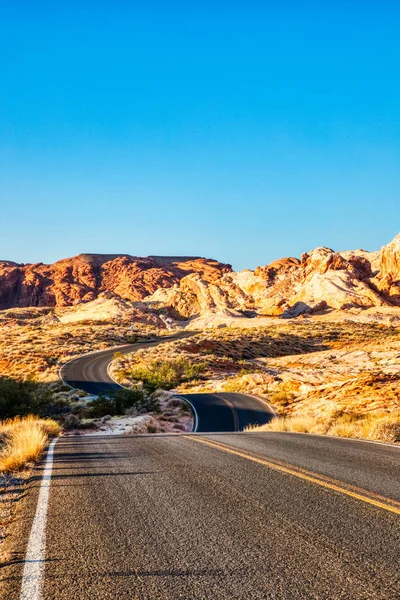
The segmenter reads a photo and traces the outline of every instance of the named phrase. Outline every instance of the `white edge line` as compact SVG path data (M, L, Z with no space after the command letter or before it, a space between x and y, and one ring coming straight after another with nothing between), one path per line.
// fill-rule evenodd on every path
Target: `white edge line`
M189 404L193 412L194 416L194 426L192 432L192 433L196 433L197 432L198 422L198 415L196 409L190 400L189 400L185 397L178 394L176 394L176 396L182 399Z
M110 368L115 359L113 358L107 366L107 373L110 378L115 383L120 387L124 389L130 389L125 386L121 385L112 375L110 371Z
M50 443L48 451L40 488L36 512L33 521L27 547L20 596L20 600L41 600L43 597L43 588L45 567L46 549L46 524L53 460L54 449L57 438Z

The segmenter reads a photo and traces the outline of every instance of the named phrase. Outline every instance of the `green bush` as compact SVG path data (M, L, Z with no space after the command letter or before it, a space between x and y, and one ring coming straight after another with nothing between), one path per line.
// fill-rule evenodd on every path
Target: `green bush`
M116 411L115 404L111 398L100 396L91 401L87 403L87 410L85 416L92 418L99 418L108 415L113 415L117 414Z
M17 416L23 416L29 414L35 414L39 416L49 416L53 414L54 408L52 401L52 393L45 385L29 380L26 381L13 379L6 377L0 377L0 419L11 418Z
M147 424L147 432L150 433L157 433L157 427L151 424Z
M164 389L168 390L174 388L184 381L190 381L198 377L205 369L205 365L201 364L196 364L182 358L173 360L157 360L147 364L136 365L131 371L130 376L135 380L142 381L145 389L149 392L153 392L157 389Z
M158 410L159 406L157 399L149 396L141 390L120 388L113 391L109 397L99 396L87 404L87 416L95 418L102 417L108 415L123 415L127 409L134 408L140 413L149 412Z

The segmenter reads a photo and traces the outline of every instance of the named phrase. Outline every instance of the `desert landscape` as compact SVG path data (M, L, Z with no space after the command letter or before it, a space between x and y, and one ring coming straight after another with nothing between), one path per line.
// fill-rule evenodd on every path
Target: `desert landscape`
M47 393L39 407L40 412L75 426L91 423L86 409L88 394L64 386L59 377L60 366L78 355L139 341L159 339L181 331L193 332L191 337L172 341L125 355L116 355L110 369L113 379L125 387L150 395L156 393L243 392L265 398L277 416L267 427L398 442L400 438L400 235L380 250L372 252L363 250L336 252L327 248L318 248L303 254L300 258L285 258L251 271L234 272L230 266L210 259L181 257L168 258L97 255L81 255L49 265L19 265L5 261L1 263L0 298L2 309L0 313L0 375L5 380L28 381ZM175 430L191 428L184 410L180 416L165 405L152 412L144 427L111 427L103 422L97 424L102 431L170 431L169 419L174 423ZM145 386L150 370L159 374L150 390ZM11 416L4 406L3 417Z
M0 125L0 600L400 600L400 237L399 116L400 4L395 2L62 2L2 2Z

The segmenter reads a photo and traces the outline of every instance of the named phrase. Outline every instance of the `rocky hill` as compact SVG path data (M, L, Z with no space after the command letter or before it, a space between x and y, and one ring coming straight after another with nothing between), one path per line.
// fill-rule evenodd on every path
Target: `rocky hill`
M320 310L400 306L400 234L391 242L375 253L362 250L337 252L324 246L305 253L299 258L284 258L251 271L233 272L231 266L214 260L196 257L135 257L128 255L108 255L82 254L76 257L59 261L51 265L37 264L18 265L9 261L0 262L0 308L39 306L69 306L93 301L104 293L112 293L123 299L135 302L139 311L162 312L177 320L210 315L242 316L252 317L261 315L291 317Z
M329 308L334 309L368 308L375 306L400 306L400 234L389 244L376 253L363 250L337 252L324 246L303 254L299 259L291 257L282 259L252 271L232 272L223 272L218 279L206 280L197 272L186 276L169 289L159 289L143 301L153 308L171 310L172 316L184 318L220 313L232 316L279 315L290 317L309 312L315 312Z
M214 260L197 257L136 257L124 255L81 254L72 258L61 260L53 264L17 264L10 261L0 261L0 308L39 306L69 306L94 300L103 292L112 292L127 300L138 301L159 289L172 286L189 274L196 274L208 283L217 280L224 273L233 271L230 265L222 264Z

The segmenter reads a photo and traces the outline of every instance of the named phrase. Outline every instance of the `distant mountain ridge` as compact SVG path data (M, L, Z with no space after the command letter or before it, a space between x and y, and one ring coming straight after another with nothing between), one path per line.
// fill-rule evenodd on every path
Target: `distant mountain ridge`
M231 266L208 258L159 256L139 257L126 254L81 254L75 257L61 260L49 265L40 264L19 265L10 261L0 261L0 308L39 306L70 306L95 300L103 293L110 292L126 300L141 303L141 309L167 313L173 318L182 319L219 313L233 316L282 315L287 317L328 309L366 308L376 306L400 306L400 234L391 242L375 253L362 250L338 252L323 246L302 254L300 258L284 258L251 271L234 272Z
M378 251L372 252L361 250L338 252L326 247L321 247L302 254L300 258L283 258L265 266L239 272L224 272L217 281L205 281L197 272L180 279L179 285L166 289L160 288L143 302L155 310L169 310L172 316L183 318L221 313L232 316L255 316L260 315L294 317L303 314L331 309L338 310L362 309L377 306L400 306L400 233L392 242Z
M11 261L0 261L0 309L6 308L36 306L69 306L80 303L95 300L102 292L111 291L125 299L138 301L162 287L169 287L178 283L182 278L191 273L197 273L207 281L215 280L225 272L232 272L232 267L211 259L195 257L136 257L125 254L81 254L77 256L61 260L49 265L41 263L33 264L18 264Z

